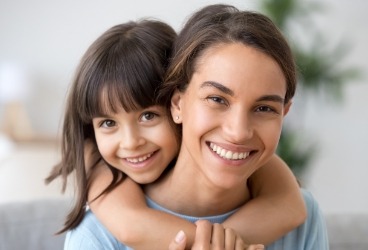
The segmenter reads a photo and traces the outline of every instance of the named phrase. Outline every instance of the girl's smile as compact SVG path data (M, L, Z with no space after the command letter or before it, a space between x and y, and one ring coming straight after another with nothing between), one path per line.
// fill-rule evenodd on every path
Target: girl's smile
M148 159L156 152L152 152L147 154L146 154L142 156L130 157L122 158L131 163L140 163L147 160Z
M159 158L160 150L157 150L150 153L135 157L121 157L121 158L123 162L121 163L124 164L128 167L129 166L130 167L132 171L146 172L150 170L151 167L153 171L154 169L158 170L162 168L158 165L157 160L158 156Z
M159 106L154 106L144 109L128 112L121 108L115 113L94 118L93 123L97 144L102 157L111 165L119 169L135 181L142 184L151 182L157 179L172 160L176 156L178 148L178 144L172 128L169 123L168 117L164 108Z

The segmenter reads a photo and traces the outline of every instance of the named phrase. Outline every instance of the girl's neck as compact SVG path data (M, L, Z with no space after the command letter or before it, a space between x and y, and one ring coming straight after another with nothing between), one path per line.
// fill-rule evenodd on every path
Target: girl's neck
M192 216L209 216L223 214L239 207L245 203L250 199L250 195L246 180L238 186L227 189L215 186L208 181L201 171L199 171L192 163L187 161L188 157L179 157L175 166L172 170L153 184L149 184L144 187L146 194L153 200L162 206L175 212Z

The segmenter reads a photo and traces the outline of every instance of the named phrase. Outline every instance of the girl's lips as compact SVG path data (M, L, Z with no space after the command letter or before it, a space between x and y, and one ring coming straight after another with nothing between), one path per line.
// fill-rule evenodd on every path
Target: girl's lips
M125 162L125 164L127 164L131 166L132 168L137 169L144 169L150 166L152 161L156 158L157 152L160 150L157 150L150 153L143 155L135 157L123 158L122 158Z
M131 163L139 163L144 161L151 157L154 153L155 152L152 152L141 156L135 157L124 158L127 159L125 160Z

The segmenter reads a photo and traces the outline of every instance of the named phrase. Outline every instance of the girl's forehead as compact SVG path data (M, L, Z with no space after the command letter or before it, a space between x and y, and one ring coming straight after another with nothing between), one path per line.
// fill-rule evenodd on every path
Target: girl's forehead
M110 92L105 88L100 94L98 98L98 113L107 115L111 115L123 112L125 113L136 112L141 112L146 109L151 108L157 109L161 112L166 113L166 108L162 105L157 104L152 102L150 99L145 102L140 104L140 103L132 98L125 98L113 91Z
M115 114L121 111L129 112L128 111L128 109L124 107L126 104L124 106L124 102L123 100L120 96L117 91L112 88L105 86L99 93L99 94L96 101L97 101L98 105L97 106L97 113L102 114L108 115L109 114ZM132 108L129 104L129 109L133 109L136 105L132 105L133 106Z
M124 110L124 111L128 112L141 109L148 106L154 105L153 98L146 98L144 94L140 95L136 93L139 90L132 88L128 88L125 83L117 82L115 83L107 83L102 86L98 94L97 99L99 104L98 108L101 112L108 113L116 113L120 110Z

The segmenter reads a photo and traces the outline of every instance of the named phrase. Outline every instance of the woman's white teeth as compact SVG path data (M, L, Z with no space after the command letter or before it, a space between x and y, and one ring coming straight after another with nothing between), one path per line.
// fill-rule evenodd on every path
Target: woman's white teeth
M233 160L239 160L247 158L249 156L249 152L233 152L229 150L224 149L219 146L214 144L215 143L210 143L210 148L220 156L223 158Z
M133 163L143 162L144 161L152 156L152 153L151 153L149 154L148 154L144 156L137 158L126 158L127 161Z

